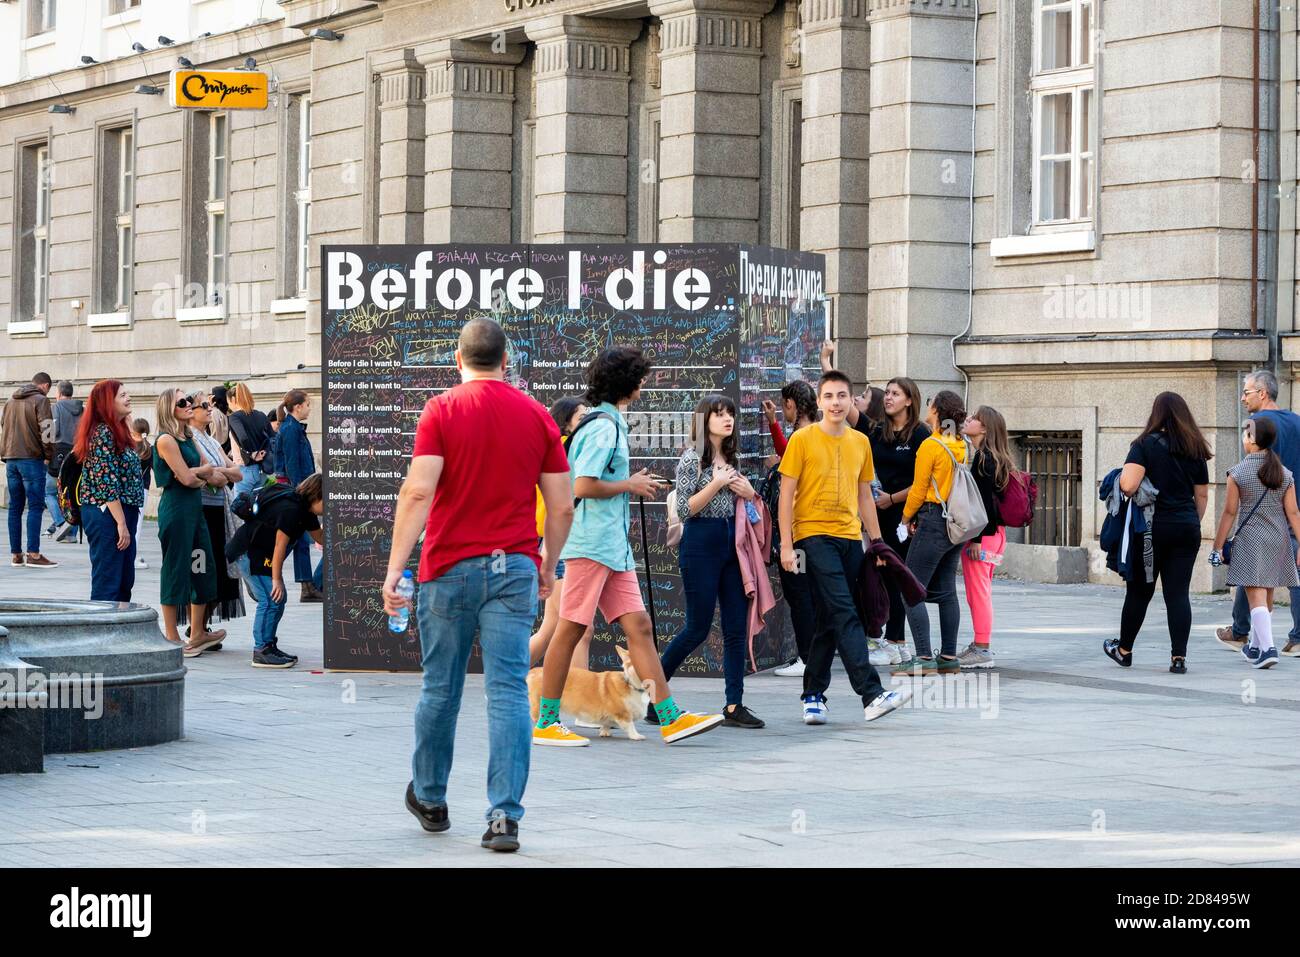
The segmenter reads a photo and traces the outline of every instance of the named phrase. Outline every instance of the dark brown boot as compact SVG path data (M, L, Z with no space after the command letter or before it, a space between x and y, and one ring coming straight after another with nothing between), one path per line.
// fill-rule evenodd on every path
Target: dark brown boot
M315 588L313 583L304 581L301 585L300 602L305 603L320 603L324 601L324 594Z

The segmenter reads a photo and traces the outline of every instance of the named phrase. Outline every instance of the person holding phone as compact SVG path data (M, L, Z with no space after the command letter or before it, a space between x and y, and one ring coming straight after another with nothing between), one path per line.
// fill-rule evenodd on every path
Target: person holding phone
M675 702L661 667L651 621L645 609L629 539L631 497L654 498L665 486L664 480L644 469L632 475L625 410L637 400L651 367L639 348L624 346L603 350L588 366L586 400L593 411L577 425L568 449L576 506L572 529L559 557L567 566L558 624L544 662L537 724L533 732L533 744L566 747L590 745L589 739L568 730L560 722L560 701L575 648L584 631L593 623L597 607L608 622L618 622L627 638L628 650L637 673L653 686L652 699L664 742L670 744L721 725L724 716L696 714L682 710Z
M662 654L661 661L665 677L670 680L682 662L708 638L716 608L720 607L724 646L725 725L749 729L762 729L765 724L742 704L748 629L748 605L736 547L736 498L752 502L757 492L739 470L736 406L729 397L717 393L704 397L697 405L690 429L690 443L678 461L676 475L676 509L683 526L679 552L679 563L686 602L686 622ZM645 717L649 723L658 723L652 706Z

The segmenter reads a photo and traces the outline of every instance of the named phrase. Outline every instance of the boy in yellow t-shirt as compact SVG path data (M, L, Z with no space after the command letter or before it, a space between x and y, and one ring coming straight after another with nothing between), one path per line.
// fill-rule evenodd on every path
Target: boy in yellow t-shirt
M781 481L779 512L782 567L788 572L808 575L816 614L816 627L806 666L802 699L805 724L826 724L828 712L825 693L829 686L831 662L838 649L854 691L862 697L867 722L898 708L911 696L910 690L886 691L870 661L866 635L853 599L853 588L864 560L863 530L874 543L881 538L871 487L874 471L868 438L847 426L847 415L852 402L850 379L841 372L831 369L822 376L817 388L821 420L792 434L780 465Z

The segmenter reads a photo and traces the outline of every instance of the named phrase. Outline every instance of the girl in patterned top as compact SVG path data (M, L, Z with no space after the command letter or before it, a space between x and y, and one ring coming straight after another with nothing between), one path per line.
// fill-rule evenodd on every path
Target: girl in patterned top
M750 482L739 472L735 404L726 396L717 394L704 397L696 408L691 427L691 443L678 462L676 474L676 506L684 527L678 555L686 603L686 622L660 658L668 681L683 661L707 639L716 609L720 604L721 614L726 701L724 724L744 728L762 728L765 724L742 705L748 606L735 545L736 497L751 501L757 496ZM653 708L646 715L653 724Z
M88 541L91 566L91 600L130 603L135 574L137 519L145 501L139 461L128 423L132 408L130 395L119 380L105 380L96 384L92 390L71 452L83 466L79 490L81 519Z
M1265 669L1274 666L1280 658L1272 640L1271 618L1274 588L1300 586L1297 565L1300 560L1292 544L1292 534L1300 539L1300 513L1297 509L1294 476L1285 468L1273 448L1277 438L1277 426L1271 418L1262 416L1247 421L1243 431L1244 459L1228 471L1227 495L1210 558L1211 565L1222 564L1221 553L1230 530L1235 526L1226 584L1244 587L1251 612L1251 638L1240 653L1255 668Z

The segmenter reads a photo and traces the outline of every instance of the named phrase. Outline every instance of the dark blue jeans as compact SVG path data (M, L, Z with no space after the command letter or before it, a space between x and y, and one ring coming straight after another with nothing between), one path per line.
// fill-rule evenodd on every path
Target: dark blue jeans
M137 547L136 532L139 507L122 504L125 522L131 537L129 546L122 551L117 548L117 525L112 513L86 503L81 510L82 522L88 544L91 569L91 601L130 602L134 582Z
M293 550L294 581L300 583L313 582L314 578L311 559L312 538L305 532L294 545Z
M805 572L811 588L816 618L816 627L804 677L803 694L823 696L831 681L831 667L834 654L837 649L854 691L868 704L885 690L876 670L870 662L866 635L853 598L853 591L864 557L862 539L846 539L827 536L812 536L794 542L796 553L802 552Z
M918 657L931 657L930 624L927 602L938 604L941 633L941 654L951 657L956 655L961 613L955 586L956 571L960 561L962 545L955 545L949 540L942 510L936 503L926 503L918 513L918 526L909 546L906 563L920 583L927 587L927 597L923 602L907 607L907 618Z
M6 462L6 475L9 504L8 511L8 526L11 554L22 553L22 514L26 507L27 552L35 554L40 552L41 520L44 508L46 470L44 460L30 458L26 459L11 459Z
M747 639L748 607L735 546L735 521L729 518L696 518L685 521L679 549L679 563L686 602L686 623L666 648L660 660L666 677L669 681L681 663L707 639L716 609L720 606L723 637L723 662L727 706L742 703Z
M788 572L779 566L783 595L788 607L792 624L798 657L806 664L808 660L816 627L815 612L811 590L806 576Z

